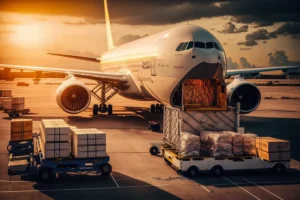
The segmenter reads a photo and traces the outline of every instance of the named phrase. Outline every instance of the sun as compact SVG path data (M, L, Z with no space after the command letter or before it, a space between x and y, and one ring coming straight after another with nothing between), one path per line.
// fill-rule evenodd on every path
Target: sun
M14 44L17 45L28 48L36 48L41 47L45 44L46 40L46 36L47 32L43 25L36 23L30 23L32 24L16 25L14 31L15 29L15 34L12 34L12 38L11 38Z

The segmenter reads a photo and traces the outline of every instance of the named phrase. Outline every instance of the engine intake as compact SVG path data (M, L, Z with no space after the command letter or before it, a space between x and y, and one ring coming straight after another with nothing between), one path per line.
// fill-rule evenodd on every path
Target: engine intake
M89 90L85 84L77 80L73 77L64 82L57 88L56 93L56 99L58 106L64 110L66 112L71 114L75 114L79 113L83 111L89 106L91 99L91 95Z
M239 78L235 78L235 80L227 86L227 96L228 104L235 107L237 102L240 102L240 113L244 114L249 113L253 111L259 106L261 99L261 94L258 88L253 84L244 80L243 78L237 77Z

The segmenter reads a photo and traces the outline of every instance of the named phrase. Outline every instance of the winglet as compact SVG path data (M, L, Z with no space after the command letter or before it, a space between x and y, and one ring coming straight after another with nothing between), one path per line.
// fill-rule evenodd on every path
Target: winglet
M107 0L104 0L104 9L105 15L106 25L107 41L108 49L113 49L114 47L112 34L110 21L108 9L107 2Z

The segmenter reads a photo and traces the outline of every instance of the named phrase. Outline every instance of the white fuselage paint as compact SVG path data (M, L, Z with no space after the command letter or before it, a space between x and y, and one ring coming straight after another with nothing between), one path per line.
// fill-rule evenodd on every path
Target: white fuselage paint
M170 96L172 92L187 74L195 67L205 67L203 66L196 66L202 63L219 64L222 66L222 78L225 78L226 68L226 60L225 53L214 48L208 49L193 48L188 50L180 51L175 51L180 43L192 41L205 42L216 42L221 46L220 42L208 31L200 27L192 25L181 25L153 35L146 37L137 40L120 46L106 52L101 57L101 62L100 67L102 72L123 72L128 74L130 78L129 82L121 88L119 94L128 98L142 100L155 100L170 105ZM201 78L201 73L196 76Z

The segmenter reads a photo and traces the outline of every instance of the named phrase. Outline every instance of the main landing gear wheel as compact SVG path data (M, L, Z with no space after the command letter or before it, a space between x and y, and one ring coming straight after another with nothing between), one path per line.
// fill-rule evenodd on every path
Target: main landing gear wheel
M161 110L160 105L161 104L156 104L155 107L155 112L160 113Z
M107 105L105 104L99 104L99 112L104 113L108 112L107 111Z
M113 113L113 107L110 103L107 108L107 111L108 115L112 115Z
M42 182L47 182L51 180L54 176L53 175L53 171L51 169L47 168L42 168L41 170L40 168L39 175L39 180Z
M155 112L155 105L153 104L151 104L151 109L150 107L151 113L153 113Z
M99 166L99 167L102 174L103 175L109 175L110 174L112 170L112 166L108 163L106 163Z
M93 114L94 116L98 115L99 109L98 105L96 104L94 104L93 109Z

